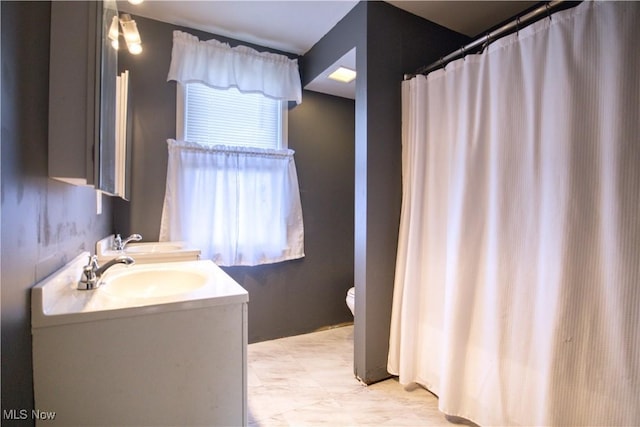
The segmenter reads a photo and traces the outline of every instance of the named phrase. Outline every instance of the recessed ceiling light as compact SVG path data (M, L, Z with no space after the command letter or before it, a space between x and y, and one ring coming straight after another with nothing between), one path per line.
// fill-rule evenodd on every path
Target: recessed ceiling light
M327 78L345 83L349 83L356 78L356 71L345 67L340 66L340 67L330 74Z

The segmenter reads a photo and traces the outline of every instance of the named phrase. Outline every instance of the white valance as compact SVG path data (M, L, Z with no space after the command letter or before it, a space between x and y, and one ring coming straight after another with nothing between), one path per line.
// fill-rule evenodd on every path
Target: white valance
M275 99L294 101L301 104L302 91L297 59L291 59L283 55L266 52L259 52L246 46L231 47L227 44L214 39L201 42L196 36L180 31L174 31L171 63L167 81L173 80L182 83L200 82L215 88L224 89L236 87L243 92L258 92Z

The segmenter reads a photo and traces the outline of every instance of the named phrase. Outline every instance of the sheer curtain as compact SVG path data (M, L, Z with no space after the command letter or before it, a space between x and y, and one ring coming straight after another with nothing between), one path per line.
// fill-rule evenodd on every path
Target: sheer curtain
M276 262L303 257L303 224L297 177L292 150L255 150L241 147L209 146L182 141L168 140L169 157L166 188L160 235L160 241L187 241L201 250L203 258L211 259L219 265L253 265Z
M637 425L640 421L640 153L640 2L586 2L552 16L492 44L485 53L456 61L442 70L403 82L403 203L395 283L388 369L399 377L401 384L420 383L438 395L440 410L450 415L464 417L482 425Z

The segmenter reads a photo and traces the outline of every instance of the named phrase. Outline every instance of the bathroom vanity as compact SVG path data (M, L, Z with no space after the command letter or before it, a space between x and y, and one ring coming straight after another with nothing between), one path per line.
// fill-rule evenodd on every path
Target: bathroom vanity
M103 276L105 283L92 291L76 290L77 283L89 253L83 253L62 269L32 289L32 319L35 410L55 412L55 419L43 421L41 425L181 425L247 425L246 357L248 293L211 261L176 262L113 267Z

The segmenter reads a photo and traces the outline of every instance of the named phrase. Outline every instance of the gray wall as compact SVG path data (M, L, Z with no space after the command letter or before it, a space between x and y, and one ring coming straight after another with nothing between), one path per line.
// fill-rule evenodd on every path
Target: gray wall
M400 84L403 76L459 47L468 41L466 37L382 2L373 1L360 3L305 55L304 83L310 81L332 63L352 48L356 47L357 76L356 87L355 253L354 277L356 287L354 349L354 368L356 376L366 383L372 383L388 377L386 367L402 188L401 181L401 107Z
M93 189L77 187L47 179L49 26L50 18L50 4L46 2L2 2L1 4L1 112L1 175L2 199L1 222L1 281L2 409L31 409L33 405L30 318L30 288L39 281L85 250L93 252L95 241L111 232L111 204L109 198L104 198L103 215L96 215L96 197ZM2 426L33 424L31 420L15 422L3 419Z
M299 182L305 229L305 259L257 267L235 267L224 269L249 292L249 335L251 340L261 340L310 332L318 328L354 321L345 303L346 291L353 285L354 147L355 124L354 101L308 91L304 91L302 104L289 111L289 147L294 149Z
M224 268L227 272L249 292L249 342L253 342L303 333L354 320L345 303L346 290L353 285L354 147L355 128L354 101L305 91L302 104L289 109L289 147L296 151L295 158L300 187L305 231L305 259L261 266ZM144 42L144 52L137 57L122 53L119 62L122 68L130 70L133 123L133 138L132 194L130 202L117 202L115 207L116 229L123 234L141 233L146 241L158 240L165 184L167 159L166 138L175 138L175 122L176 82L166 82L172 44L172 31L180 27L140 17L135 18ZM241 42L189 29L182 29L205 40L213 38L235 45ZM249 45L261 51L268 49Z

